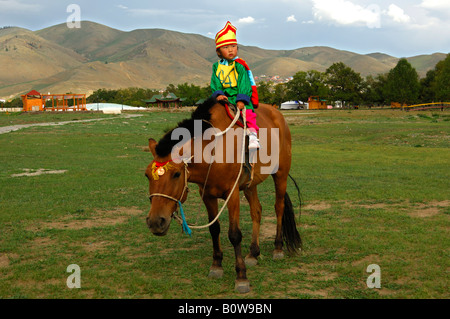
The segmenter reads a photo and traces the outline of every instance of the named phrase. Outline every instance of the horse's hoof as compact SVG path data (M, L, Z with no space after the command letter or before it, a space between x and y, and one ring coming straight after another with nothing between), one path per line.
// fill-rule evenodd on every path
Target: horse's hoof
M215 279L219 279L222 278L224 273L223 268L217 267L211 267L210 270L208 277L211 278Z
M235 287L235 291L242 294L249 293L250 291L250 285L249 280L236 280Z
M273 260L279 260L284 258L284 252L282 251L274 251L273 254Z
M258 262L257 258L254 257L250 255L249 255L245 257L245 265L248 267L252 267L257 265L258 263Z

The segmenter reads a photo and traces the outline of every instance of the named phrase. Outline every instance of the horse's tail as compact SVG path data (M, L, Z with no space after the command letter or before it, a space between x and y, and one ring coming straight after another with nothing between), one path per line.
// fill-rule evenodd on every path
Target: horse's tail
M300 190L298 185L294 178L289 174L288 176L290 177L294 184L297 190L297 193L299 201L299 213L301 216L301 208L302 202Z
M298 253L302 246L302 241L299 233L297 229L296 224L295 215L292 203L289 196L287 192L286 192L284 200L284 204L285 204L282 223L282 229L283 239L289 252L292 253ZM293 181L297 189L300 202L301 207L301 202L300 191L298 186L295 180L294 180L290 174L289 176Z

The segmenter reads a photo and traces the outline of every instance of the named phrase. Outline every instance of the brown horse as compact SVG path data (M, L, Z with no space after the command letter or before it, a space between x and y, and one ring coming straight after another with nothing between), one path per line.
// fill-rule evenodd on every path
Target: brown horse
M255 265L260 254L259 235L262 208L257 193L257 186L271 174L275 185L275 208L277 219L275 246L273 259L283 258L283 240L290 252L298 252L302 244L296 225L292 204L286 191L291 163L291 135L287 124L282 114L272 106L262 104L256 109L257 123L260 128L261 148L255 164L251 181L249 171L242 171L239 151L242 145L243 129L239 131L237 124L233 128L234 135L226 134L220 137L204 138L208 129L215 128L216 132L226 130L232 123L223 103L211 98L193 112L191 118L180 122L176 128L165 135L158 143L153 139L149 139L149 147L154 159L147 168L146 172L149 182L151 208L147 218L147 224L153 234L161 236L166 235L174 213L179 205L187 199L188 189L188 182L199 185L200 193L207 210L209 221L214 221L218 213L218 198L227 199L226 205L229 215L229 226L228 237L235 251L237 277L235 286L237 291L243 293L250 291L250 286L246 276L246 265ZM240 191L244 191L245 196L249 203L253 225L250 252L244 260L241 251L242 234L239 225L240 203L239 197ZM209 227L213 245L213 260L209 276L217 278L223 276L222 261L223 255L219 238L220 228L219 220L215 220ZM176 129L182 129L193 137L186 142L174 133ZM269 160L261 161L261 153L267 154L269 149L273 151L270 157L276 165L266 165ZM261 133L264 128L272 137L263 142ZM187 150L194 150L194 156L186 157ZM197 130L198 124L202 124L201 130ZM233 187L238 178L238 187ZM197 158L200 149L201 159ZM184 161L179 161L180 157L184 157Z

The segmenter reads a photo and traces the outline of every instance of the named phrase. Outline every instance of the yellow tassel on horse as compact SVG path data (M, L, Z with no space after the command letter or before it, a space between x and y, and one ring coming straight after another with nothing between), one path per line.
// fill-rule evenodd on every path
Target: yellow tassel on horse
M159 177L163 175L170 169L174 166L169 161L164 163L154 162L152 166L152 176L154 180L159 180Z

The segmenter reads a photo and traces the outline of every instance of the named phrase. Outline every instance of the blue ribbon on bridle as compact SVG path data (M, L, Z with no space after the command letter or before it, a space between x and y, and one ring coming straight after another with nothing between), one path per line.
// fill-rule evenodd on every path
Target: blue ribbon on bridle
M189 227L186 220L184 212L181 201L178 201L178 202L180 209L180 213L182 220L182 228L184 233L187 234L192 237L192 231Z

